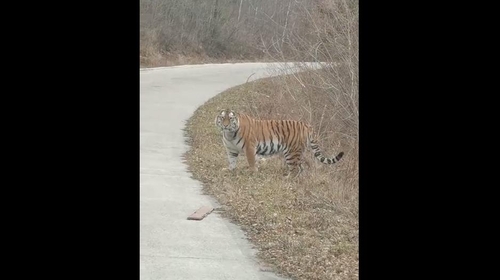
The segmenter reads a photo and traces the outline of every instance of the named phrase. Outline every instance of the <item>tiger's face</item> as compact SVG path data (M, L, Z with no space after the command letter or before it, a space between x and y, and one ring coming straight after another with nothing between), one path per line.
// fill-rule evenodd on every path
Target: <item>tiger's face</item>
M233 132L237 130L239 125L238 119L235 112L231 110L225 109L221 111L220 112L215 119L215 125L222 131L226 131Z

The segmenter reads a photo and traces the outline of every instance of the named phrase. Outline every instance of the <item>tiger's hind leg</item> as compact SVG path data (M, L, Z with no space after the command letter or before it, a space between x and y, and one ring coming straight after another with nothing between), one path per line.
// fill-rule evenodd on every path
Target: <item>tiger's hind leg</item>
M292 177L295 178L303 171L303 162L302 151L295 151L293 152L289 152L284 155L286 164L288 168L288 173L285 178L290 178L291 173L296 175Z

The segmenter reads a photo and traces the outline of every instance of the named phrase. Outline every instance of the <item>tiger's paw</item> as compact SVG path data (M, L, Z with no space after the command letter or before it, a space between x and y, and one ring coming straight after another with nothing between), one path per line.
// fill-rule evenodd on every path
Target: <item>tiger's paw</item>
M259 169L255 166L253 167L248 167L248 170L252 172L257 172L258 170Z

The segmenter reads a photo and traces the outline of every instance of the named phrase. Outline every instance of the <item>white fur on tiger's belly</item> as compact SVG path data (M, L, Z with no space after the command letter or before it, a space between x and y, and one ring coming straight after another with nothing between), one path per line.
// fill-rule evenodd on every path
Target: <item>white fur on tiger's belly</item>
M282 155L276 154L272 155L265 156L257 155L256 156L256 162L259 164L266 164L266 163L274 158L278 158L279 159L285 163L285 161Z

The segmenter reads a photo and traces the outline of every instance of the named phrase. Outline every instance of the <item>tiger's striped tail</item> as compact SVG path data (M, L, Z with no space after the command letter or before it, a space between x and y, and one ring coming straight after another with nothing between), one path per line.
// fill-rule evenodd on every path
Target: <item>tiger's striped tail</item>
M314 155L321 163L328 164L333 164L337 162L343 157L344 153L345 152L340 152L338 155L333 158L327 158L323 156L316 141L317 140L311 140L310 143L310 145L314 153Z

